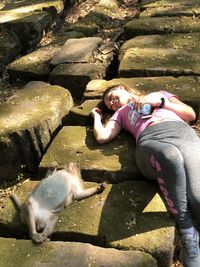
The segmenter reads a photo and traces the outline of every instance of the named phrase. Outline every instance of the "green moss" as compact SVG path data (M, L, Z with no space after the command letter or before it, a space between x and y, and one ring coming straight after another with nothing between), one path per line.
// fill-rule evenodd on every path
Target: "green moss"
M8 71L11 77L20 75L20 74L25 76L29 73L31 76L35 75L38 77L44 77L48 75L50 70L49 63L49 62L53 57L59 50L62 46L54 46L50 45L47 47L45 47L33 52L18 59L11 63L8 67Z
M167 75L171 74L172 76L184 74L196 75L200 75L200 69L199 62L200 58L198 54L192 54L186 51L182 50L177 50L173 48L162 49L162 48L157 49L151 48L129 48L126 52L120 64L119 70L120 76L127 77L142 74L146 76L156 76Z
M75 31L79 32L83 32L86 36L91 36L95 34L100 28L104 28L108 22L108 19L105 15L92 11L81 20L81 21L70 25L69 29Z
M28 89L24 89L17 92L15 98L11 99L11 100L4 104L0 105L0 120L1 136L6 132L17 131L21 129L29 129L35 126L40 125L42 120L49 119L54 117L56 107L65 108L59 112L64 114L68 108L69 112L69 108L66 104L71 97L70 92L58 86L53 86L49 85L51 86L42 87L29 90ZM71 105L70 102L68 104Z
M190 33L199 32L200 30L199 18L194 19L191 17L180 17L176 16L174 17L143 17L139 19L135 19L131 21L126 24L124 29L125 31L125 37L128 39L132 37L134 37L138 35L149 34L156 34L177 33Z

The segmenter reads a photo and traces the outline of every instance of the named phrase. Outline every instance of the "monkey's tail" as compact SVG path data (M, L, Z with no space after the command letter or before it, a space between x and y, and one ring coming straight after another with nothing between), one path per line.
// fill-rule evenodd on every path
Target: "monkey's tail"
M18 197L16 197L18 196L13 193L12 192L9 196L12 201L13 203L14 201L14 203L20 211L22 204Z

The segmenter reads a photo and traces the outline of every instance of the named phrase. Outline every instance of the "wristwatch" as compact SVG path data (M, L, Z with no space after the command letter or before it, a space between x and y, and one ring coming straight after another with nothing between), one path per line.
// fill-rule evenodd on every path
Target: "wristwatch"
M159 108L163 108L165 104L165 98L162 97L160 100L161 100L161 105L160 103Z

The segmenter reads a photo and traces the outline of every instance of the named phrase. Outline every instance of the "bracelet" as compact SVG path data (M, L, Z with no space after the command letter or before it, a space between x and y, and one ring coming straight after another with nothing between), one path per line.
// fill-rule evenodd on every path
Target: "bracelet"
M165 98L162 97L160 100L161 100L161 105L160 103L159 108L163 108L165 104Z

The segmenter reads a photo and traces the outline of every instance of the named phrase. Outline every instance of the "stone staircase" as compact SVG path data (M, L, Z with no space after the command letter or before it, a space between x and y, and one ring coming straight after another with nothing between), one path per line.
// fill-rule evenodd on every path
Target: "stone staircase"
M98 145L94 139L90 114L91 109L100 103L102 94L108 86L121 83L138 88L146 92L165 90L178 94L183 101L192 105L198 115L200 90L198 85L200 78L199 73L199 38L200 34L199 23L200 1L168 0L156 1L152 0L132 1L132 5L127 9L128 1L94 1L94 8L84 17L78 21L67 26L63 24L61 29L47 45L42 42L42 34L63 19L65 12L76 4L63 1L39 1L33 0L22 4L21 1L7 1L0 3L0 48L0 56L2 76L8 75L10 84L6 85L12 93L8 99L0 103L0 177L2 181L2 195L5 181L15 183L14 189L23 201L45 174L51 163L56 160L61 168L67 163L74 161L79 163L83 179L88 187L105 180L109 183L103 193L78 202L72 203L70 207L61 213L50 242L37 246L28 240L27 229L21 224L17 213L8 197L5 197L0 210L0 238L1 248L0 252L1 266L65 266L74 267L83 266L168 267L173 263L177 242L174 222L168 215L157 185L147 180L139 173L135 164L134 153L135 145L131 136L124 131L114 140L108 144ZM128 9L133 11L134 16L122 22L119 16ZM2 77L0 84L0 96L4 96L5 81ZM113 28L108 34L106 30L109 26ZM107 38L101 33L104 29L107 34ZM113 27L113 20L119 27Z

